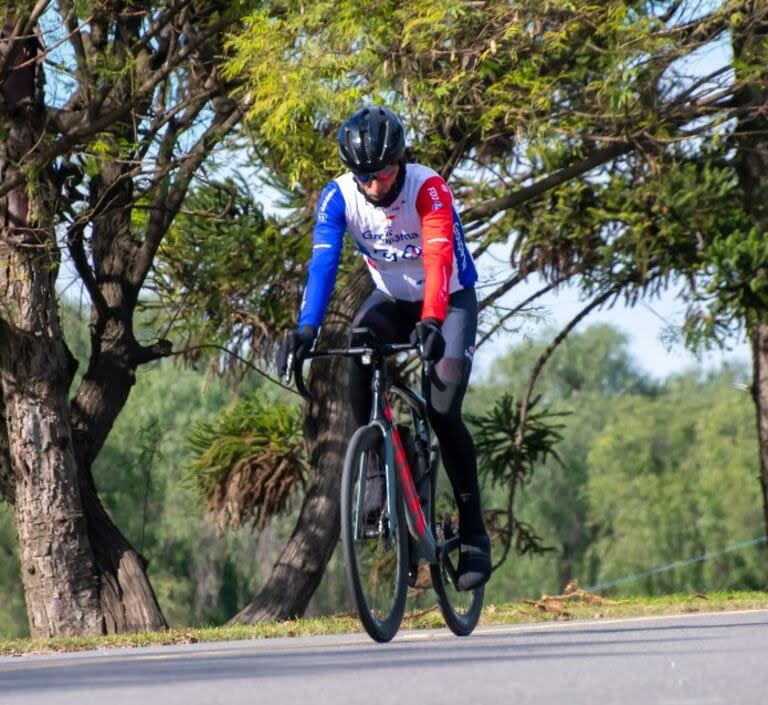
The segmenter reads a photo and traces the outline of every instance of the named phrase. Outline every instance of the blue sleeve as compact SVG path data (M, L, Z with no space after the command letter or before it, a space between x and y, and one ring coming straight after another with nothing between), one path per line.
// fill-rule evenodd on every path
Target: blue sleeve
M300 312L298 324L299 329L307 325L319 327L323 319L333 291L342 249L343 237L346 228L345 205L343 196L336 182L331 182L324 189L319 199L314 228L312 253L308 268L308 275Z

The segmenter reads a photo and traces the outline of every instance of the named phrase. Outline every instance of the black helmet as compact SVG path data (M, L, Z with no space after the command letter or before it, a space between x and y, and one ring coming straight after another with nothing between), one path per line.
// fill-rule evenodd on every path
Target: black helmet
M396 114L386 108L375 105L358 110L341 125L338 134L338 147L341 160L351 171L359 173L368 173L377 171L389 164L399 161L403 155L405 147L404 128Z

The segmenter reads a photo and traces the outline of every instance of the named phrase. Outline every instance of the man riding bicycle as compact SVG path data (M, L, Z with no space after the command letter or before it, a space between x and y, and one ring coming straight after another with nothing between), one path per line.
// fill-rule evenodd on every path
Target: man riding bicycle
M424 357L433 362L429 393L429 419L440 445L441 455L459 507L460 558L458 567L459 587L468 591L486 582L491 573L490 542L483 520L474 444L460 413L471 370L477 325L476 272L448 186L435 171L423 165L404 162L405 134L399 118L388 108L373 106L358 110L343 123L338 133L339 156L350 171L330 182L322 192L317 207L311 259L297 329L281 350L278 366L284 369L288 355L292 351L296 365L312 349L333 292L345 231L351 234L365 259L376 288L357 313L352 326L371 328L383 342L419 341ZM358 425L367 425L371 402L371 369L355 362L349 399Z

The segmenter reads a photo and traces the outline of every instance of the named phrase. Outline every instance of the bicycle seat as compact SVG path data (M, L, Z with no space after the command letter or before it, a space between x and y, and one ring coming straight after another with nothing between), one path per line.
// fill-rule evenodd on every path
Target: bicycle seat
M349 329L348 340L349 347L367 347L380 350L382 343L374 331L375 330L365 327L358 327Z

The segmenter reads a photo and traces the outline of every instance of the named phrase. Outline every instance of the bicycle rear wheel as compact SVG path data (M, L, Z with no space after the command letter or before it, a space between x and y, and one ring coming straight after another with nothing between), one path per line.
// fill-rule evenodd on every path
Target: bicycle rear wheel
M458 517L451 489L447 489L433 503L432 520L436 542L446 547L441 560L436 564L430 565L430 572L434 589L438 597L439 607L447 626L456 636L469 636L478 624L484 600L484 585L469 591L458 590L454 578L459 558ZM435 522L435 514L442 517L441 521Z
M380 463L384 457L384 437L382 429L376 424L359 428L351 438L346 454L342 479L341 502L341 529L347 579L359 617L368 634L379 643L391 640L397 632L404 614L407 593L408 559L407 528L399 492L397 492L395 530L386 501L371 521L371 513L365 512L366 483L372 463Z

